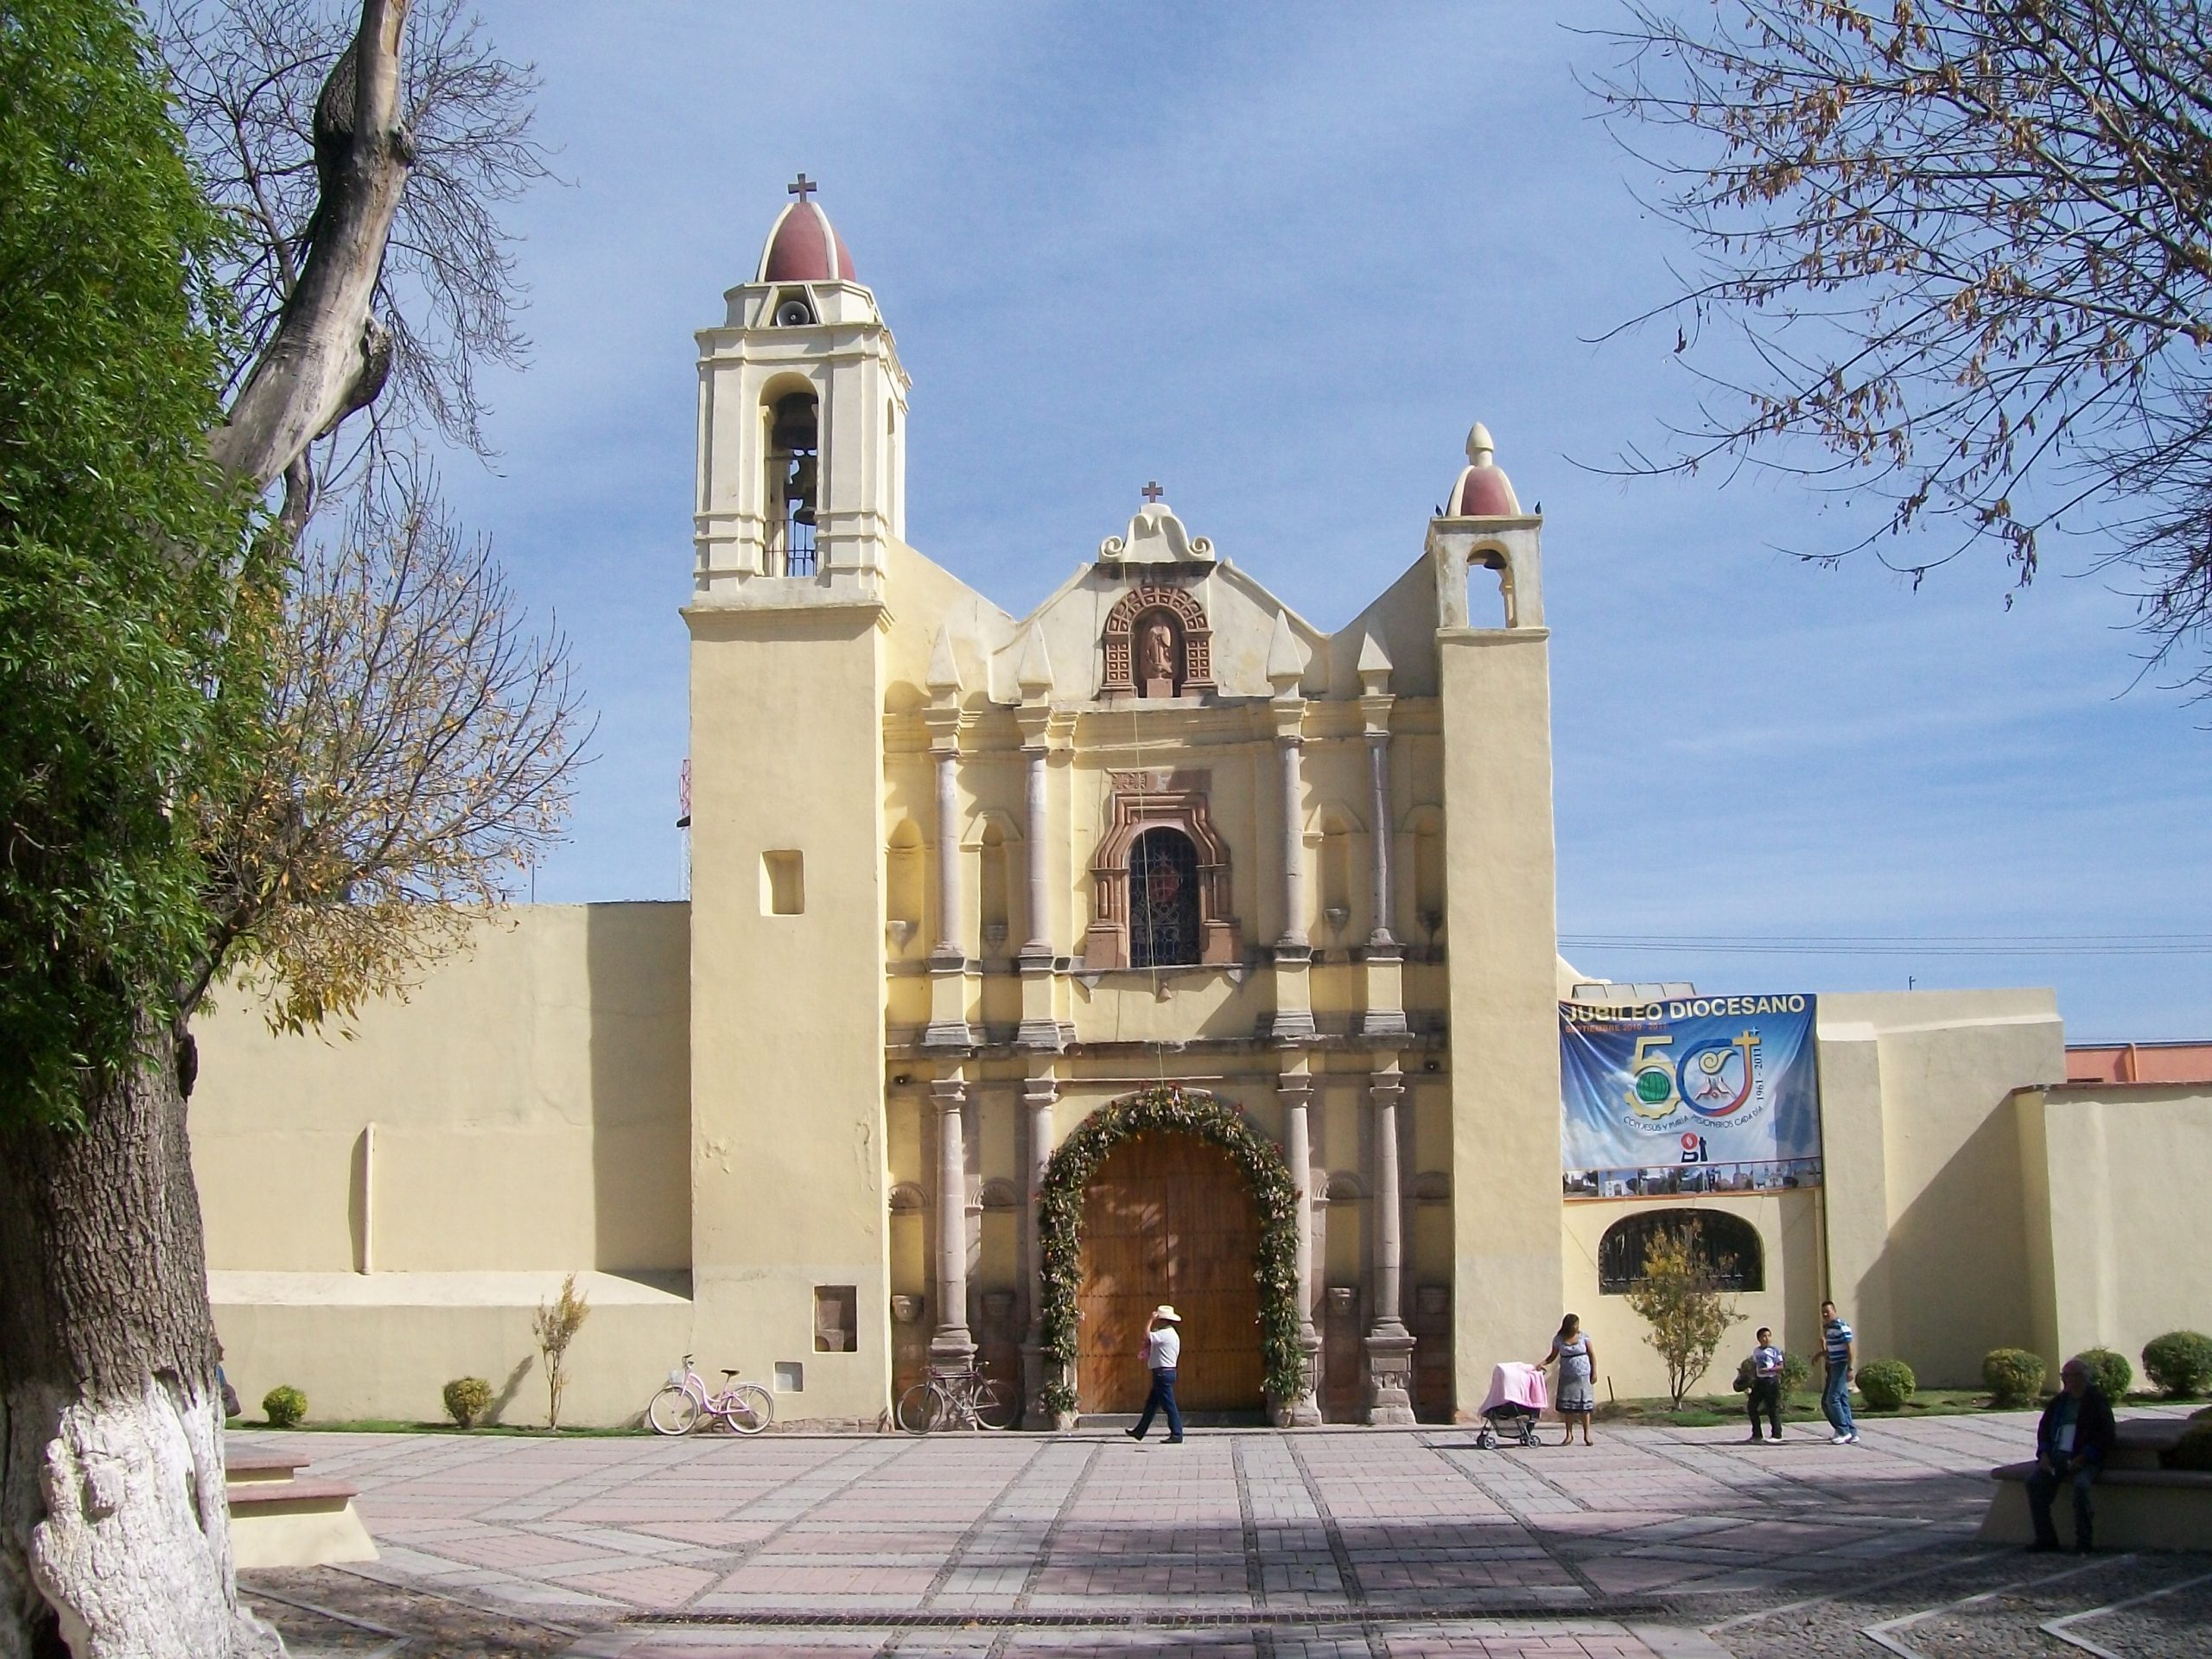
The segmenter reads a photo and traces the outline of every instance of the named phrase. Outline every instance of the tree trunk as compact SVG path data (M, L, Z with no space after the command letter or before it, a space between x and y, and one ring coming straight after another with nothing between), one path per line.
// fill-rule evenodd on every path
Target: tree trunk
M283 1652L276 1633L238 1605L230 1548L215 1342L173 1032L149 1030L140 1070L87 1099L84 1127L72 1133L33 1126L0 1131L0 1659L222 1659Z

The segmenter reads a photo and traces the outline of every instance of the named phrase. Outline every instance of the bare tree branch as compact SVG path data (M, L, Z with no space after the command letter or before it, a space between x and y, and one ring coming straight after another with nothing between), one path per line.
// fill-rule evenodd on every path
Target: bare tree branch
M267 747L236 799L211 804L204 827L219 929L193 995L232 965L262 970L279 987L271 1020L291 1029L348 1013L370 995L407 985L427 963L452 948L474 916L503 903L513 885L557 838L586 741L565 638L532 631L484 538L467 539L446 515L430 469L417 463L378 478L332 537L308 537L272 632L278 665L266 702Z
M1782 470L1889 502L1882 524L1828 557L1869 548L1910 574L1993 539L2025 583L2053 531L2094 538L2094 563L2126 573L2155 661L2202 647L2212 614L2212 35L2196 0L1731 0L1694 21L1630 0L1613 70L1591 81L1623 142L1660 181L1658 207L1701 256L1675 296L1624 327L1675 319L1676 353L1711 394L1667 455L1628 454L1624 471L1693 470L1721 460ZM1948 522L1950 551L1895 556L1893 537ZM1702 368L1716 346L1752 365L1748 377ZM2212 690L2212 664L2185 671L2199 690Z

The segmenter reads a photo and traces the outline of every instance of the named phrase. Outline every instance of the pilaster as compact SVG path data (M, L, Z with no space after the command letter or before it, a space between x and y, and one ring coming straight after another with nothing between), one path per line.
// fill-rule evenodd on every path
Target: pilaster
M968 1176L963 1113L968 1091L961 1069L956 1066L931 1084L931 1103L937 1117L938 1145L936 1275L938 1323L930 1347L931 1368L939 1374L972 1370L976 1347L967 1323L968 1237Z
M1032 1425L1049 1425L1052 1415L1043 1397L1048 1377L1043 1352L1040 1205L1046 1174L1054 1144L1053 1109L1058 1096L1058 1078L1047 1061L1026 1077L1021 1096L1025 1124L1024 1156L1026 1211L1023 1227L1024 1277L1028 1301L1028 1324L1020 1348L1025 1418Z
M1294 1057L1279 1077L1277 1087L1282 1109L1284 1154L1295 1190L1297 1211L1296 1296L1300 1321L1298 1341L1303 1361L1300 1389L1295 1398L1281 1408L1282 1423L1288 1427L1317 1427L1322 1421L1318 1404L1320 1339L1312 1317L1314 1249L1311 1195L1313 1182L1309 1109L1313 1088L1307 1059L1301 1054Z
M931 734L935 787L938 936L927 960L931 995L930 1018L921 1038L925 1049L968 1049L976 1041L967 1020L968 964L962 936L964 921L961 873L963 855L958 834L960 733L965 719L957 702L959 687L948 638L941 632L931 670L932 701L923 717Z
M1411 1424L1414 1420L1411 1403L1412 1357L1416 1341L1403 1324L1401 1304L1403 1250L1402 1181L1398 1146L1398 1109L1405 1093L1396 1054L1380 1056L1370 1085L1373 1175L1373 1247L1370 1303L1372 1322L1364 1344L1368 1357L1368 1421L1371 1424Z

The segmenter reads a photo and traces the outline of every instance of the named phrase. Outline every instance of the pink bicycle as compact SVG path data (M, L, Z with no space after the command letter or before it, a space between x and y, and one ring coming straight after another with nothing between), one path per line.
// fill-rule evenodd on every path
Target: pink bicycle
M660 1434L671 1437L687 1434L711 1419L739 1434L759 1434L772 1424L774 1409L772 1394L759 1384L736 1382L737 1370L725 1368L723 1390L713 1395L693 1368L693 1355L685 1355L682 1365L670 1372L667 1383L654 1397L645 1414L651 1427Z

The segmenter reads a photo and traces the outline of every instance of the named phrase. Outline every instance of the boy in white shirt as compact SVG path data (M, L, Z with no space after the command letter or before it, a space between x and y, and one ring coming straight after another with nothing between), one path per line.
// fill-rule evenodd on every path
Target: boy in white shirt
M1177 1445L1184 1440L1184 1427L1174 1393L1180 1344L1179 1317L1171 1305L1161 1305L1152 1315L1145 1341L1145 1357L1152 1379L1151 1389L1138 1423L1124 1432L1141 1442L1153 1422L1155 1412L1164 1408L1169 1431L1166 1443Z
M1772 1343L1770 1328L1760 1327L1756 1335L1756 1345L1751 1356L1751 1376L1747 1407L1751 1427L1750 1441L1761 1441L1760 1417L1763 1408L1767 1415L1774 1440L1781 1439L1780 1395L1785 1357L1783 1351Z

